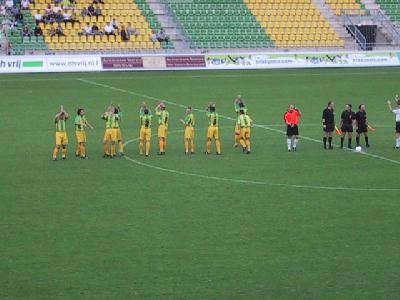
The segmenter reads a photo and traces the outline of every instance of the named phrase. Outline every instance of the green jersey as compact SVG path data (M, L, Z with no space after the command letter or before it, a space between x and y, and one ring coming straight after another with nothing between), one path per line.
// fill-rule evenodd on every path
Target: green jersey
M83 131L85 130L86 120L85 116L77 115L74 122L76 131Z
M187 114L184 120L186 126L195 126L195 118L193 114L194 113L191 113Z
M66 121L65 119L61 119L60 117L60 119L56 118L55 121L56 132L66 132Z
M219 118L218 113L214 112L208 112L207 115L208 121L208 125L211 126L218 126L218 120Z
M168 125L169 116L169 112L165 110L159 110L155 112L158 116L158 123L161 125Z
M120 113L116 114L117 117L115 123L115 128L119 128L120 127L120 123L122 120L122 112L118 112Z
M241 114L238 118L238 120L237 122L241 128L246 128L251 127L252 120L249 116L245 114Z
M145 128L149 128L151 127L152 115L148 114L147 115L145 114L141 114L140 117L140 122L141 126L144 126Z
M106 129L110 129L117 128L116 125L116 123L118 119L118 115L117 114L109 113L105 113L102 118L106 121L105 124Z
M240 111L241 110L243 110L246 114L247 112L247 108L244 104L243 102L242 105L243 103L243 107L241 107L238 105L240 104L235 102L234 105L235 112L238 114L239 117Z

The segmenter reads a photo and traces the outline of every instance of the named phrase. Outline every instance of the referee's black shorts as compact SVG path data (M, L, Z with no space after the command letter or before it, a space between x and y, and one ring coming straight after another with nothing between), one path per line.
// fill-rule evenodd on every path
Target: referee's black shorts
M356 132L359 134L362 133L367 133L368 131L367 125L363 124L364 125L359 125L357 128Z
M334 123L330 124L325 124L325 127L323 129L324 132L333 132L335 127Z
M296 125L290 126L292 125L287 125L287 134L286 132L287 136L299 135L297 134L299 134L298 130L298 126Z
M396 133L400 133L400 122L396 122Z
M353 125L351 124L342 124L341 129L342 132L351 132L349 133L353 132Z

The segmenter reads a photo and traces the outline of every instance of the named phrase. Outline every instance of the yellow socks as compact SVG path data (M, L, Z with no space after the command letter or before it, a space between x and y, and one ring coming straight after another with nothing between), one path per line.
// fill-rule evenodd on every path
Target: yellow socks
M207 140L206 146L206 150L209 154L211 151L211 140Z
M216 139L215 144L216 142L216 149L217 153L221 153L221 144L219 140L220 139Z
M142 140L140 140L139 145L139 151L140 155L143 155L143 149L144 151L143 147L144 149L144 144Z
M114 156L116 155L116 147L115 143L112 143L111 148L111 155Z
M148 156L150 152L150 141L146 141L146 156Z
M65 158L67 153L67 149L66 148L62 148L62 157Z
M191 152L194 153L195 151L194 145L194 141L192 139L190 143L191 147Z
M187 139L186 138L184 143L185 147L185 153L188 153L189 151L189 143Z
M82 157L86 157L86 151L85 146L86 145L82 144L80 146L80 156Z
M251 144L249 139L247 139L246 142L246 146L248 151L250 152L251 150Z
M108 143L103 143L104 152L107 156L108 155L110 154L109 150L109 146Z
M124 143L121 141L119 141L119 153L124 153Z
M244 148L246 148L246 141L245 143L244 139L240 139L240 145Z
M53 158L56 158L58 154L59 149L56 147L55 147L53 151Z

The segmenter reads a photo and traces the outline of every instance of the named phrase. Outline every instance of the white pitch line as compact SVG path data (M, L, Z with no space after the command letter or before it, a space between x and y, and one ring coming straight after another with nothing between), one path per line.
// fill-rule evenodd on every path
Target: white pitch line
M120 92L129 94L145 98L150 100L157 101L162 101L168 104L183 108L186 108L187 106L171 101L135 92L105 84L100 83L90 80L81 78L77 78L76 80L97 86L113 90ZM400 161L395 160L374 154L364 152L361 153L366 156L400 165ZM252 125L255 127L266 129L266 130L286 135L286 132L282 130L273 128L265 125L257 124ZM323 141L301 135L299 137L303 139L321 144ZM231 117L219 114L220 117L228 120L235 121L235 119ZM201 112L205 112L204 110L193 108L193 110ZM342 149L349 151L354 152L356 151L346 148ZM338 147L340 146L334 144L333 146Z
M370 76L381 75L394 74L397 72L386 72L382 71L374 72L369 71L367 72L349 72L337 73L333 72L319 73L295 73L291 74L275 72L271 73L259 74L221 74L193 75L175 76L177 75L168 76L168 78L211 78L240 78L277 77L281 76L288 77L319 76L335 75L346 76ZM158 76L138 76L136 73L134 77L130 76L90 77L85 78L88 80L128 80L137 79L144 80L161 78ZM69 80L73 81L77 79L76 77L66 77L64 78L30 78L0 79L0 82L19 82L26 81L26 82L33 81L31 82L40 81L60 81ZM221 71L220 69L215 71ZM250 71L256 71L255 69Z
M157 170L174 174L195 177L210 180L214 180L228 182L238 183L243 184L243 183L248 184L269 186L278 187L296 188L318 190L327 190L356 191L379 192L399 192L400 189L386 188L363 188L345 187L319 186L292 184L276 183L264 181L256 181L243 179L225 178L226 177L211 176L194 173L166 168L161 167L150 164L137 160L125 155L124 158L129 161L138 165L141 166ZM134 139L130 140L125 143L126 146L131 143L135 141L139 140L139 137ZM183 130L174 130L169 133L176 133L183 132Z

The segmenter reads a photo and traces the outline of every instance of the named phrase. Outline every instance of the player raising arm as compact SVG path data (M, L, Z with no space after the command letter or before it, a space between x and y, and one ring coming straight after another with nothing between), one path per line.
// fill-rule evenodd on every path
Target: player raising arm
M114 112L117 116L116 123L115 122L116 130L116 139L118 143L118 151L120 156L124 156L124 147L125 147L123 139L121 130L120 125L122 121L122 112L120 104L117 105L119 106L114 107Z
M298 129L298 125L300 120L301 114L300 110L293 105L289 105L287 112L284 115L284 120L287 126L287 143L288 151L297 151L298 139L299 132Z
M53 152L53 161L56 161L59 150L62 148L62 159L65 160L67 151L68 139L66 128L66 121L68 120L69 116L67 112L64 109L63 105L61 105L60 110L55 116L54 118L56 133L55 137L56 141L55 142L55 146Z
M242 110L246 113L245 114L247 113L247 108L245 103L241 95L238 95L236 99L234 101L234 109L236 113L236 117L239 118L240 114L240 110ZM237 147L240 142L240 128L238 123L237 121L235 125L234 140L234 147Z
M167 142L168 125L169 119L169 113L166 109L166 106L164 102L160 102L155 108L155 112L158 117L158 121L159 125L158 129L159 147L159 155L164 155L166 150Z
M189 154L189 146L190 144L191 154L194 154L194 134L195 118L193 112L192 106L188 106L186 110L186 114L185 119L180 119L180 122L185 126L184 137L185 155Z
M85 114L85 110L83 108L79 108L77 112L77 115L74 122L77 142L76 157L79 157L83 159L87 159L86 152L86 135L85 128L88 127L91 129L95 128L86 120Z
M118 115L115 114L115 108L111 103L107 108L106 112L103 113L101 117L105 122L105 133L103 138L104 158L114 158L116 154L116 142L117 138L116 133L116 122L118 119Z
M206 154L211 154L211 148L213 138L215 141L216 149L216 153L217 155L221 155L221 145L219 137L219 127L218 129L219 116L217 112L216 111L216 107L215 103L209 103L205 110L206 110L208 122L207 138L205 155Z
M395 131L396 143L394 148L396 149L400 149L400 100L398 95L396 95L395 99L396 103L396 107L394 108L393 108L390 100L387 101L388 106L390 111L394 113L395 115L396 122Z

